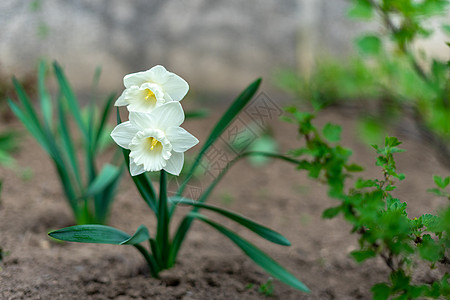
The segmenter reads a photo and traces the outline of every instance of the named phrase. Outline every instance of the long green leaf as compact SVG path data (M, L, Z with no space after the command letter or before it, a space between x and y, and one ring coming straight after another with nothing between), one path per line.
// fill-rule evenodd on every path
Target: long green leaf
M153 278L159 278L158 274L161 269L160 268L156 260L155 259L142 245L138 244L134 244L133 246L143 255L149 267L150 272Z
M182 195L185 187L193 175L201 160L203 156L209 148L219 137L233 120L252 98L256 92L261 83L262 79L259 78L248 86L236 99L224 114L220 120L216 124L196 158L193 165L187 173L186 178L180 186L178 190L177 195Z
M73 115L78 126L85 139L89 140L88 132L83 121L80 108L76 98L67 80L61 67L58 63L54 62L53 65L56 77L58 81L61 92L66 99L72 114Z
M52 152L48 146L44 136L42 130L36 126L20 107L10 99L8 99L8 103L11 109L14 114L21 122L33 136L45 151L51 156L52 156Z
M17 80L13 79L16 91L21 102L24 107L23 110L10 99L8 99L9 106L13 112L24 125L53 160L63 187L65 193L69 201L69 203L76 217L79 214L77 205L75 201L76 197L71 184L69 174L68 176L66 165L62 157L50 132L49 132L43 128L23 88Z
M38 77L38 86L40 102L41 110L44 121L47 127L51 129L53 121L52 118L52 114L53 109L51 99L45 84L47 68L45 61L41 60L39 64Z
M107 99L102 109L102 111L101 118L96 131L95 133L95 137L94 144L93 148L96 149L99 143L99 141L103 133L104 128L110 112L112 104L115 99L115 94L111 94Z
M141 243L150 239L150 235L148 230L144 225L140 225L135 233L127 240L120 243L122 245L133 245Z
M226 236L233 242L251 259L258 265L271 275L286 284L299 290L306 292L310 292L310 290L300 281L293 275L262 251L258 248L232 231L212 221L205 216L197 213L190 213L191 216L202 221L211 226Z
M113 227L102 225L90 224L88 225L80 225L72 226L49 232L48 235L56 239L64 241L84 243L108 244L121 245L132 245L140 243L150 238L147 228L142 225L140 226L133 236Z
M91 96L88 107L87 122L86 121L89 138L89 145L91 148L92 146L91 151L95 152L95 146L94 148L96 133L95 126L96 120L95 116L96 108L96 103L95 105L96 99L97 89L101 73L101 67L98 66L95 71L92 83L92 87Z
M198 110L185 111L185 119L203 118L207 117L209 114L209 110L205 109L196 109Z
M116 166L110 164L106 164L102 169L95 179L89 186L86 193L86 196L92 196L101 193L119 176L120 176L120 168Z
M119 245L124 242L128 241L131 237L130 235L124 232L113 227L102 225L77 225L68 227L47 233L53 238L65 241L74 242L85 243L108 244L112 244Z
M16 78L13 78L13 84L17 95L24 109L23 108L23 113L28 120L26 121L31 122L32 122L37 129L43 134L43 128L41 122L38 117L35 110L32 105L30 100L23 87L20 83Z
M195 207L207 209L218 213L246 227L260 236L265 239L274 243L285 246L290 246L291 244L285 237L271 229L257 223L241 215L235 213L215 206L197 202L190 199L175 196L168 199L176 204L185 204L190 205Z
M114 195L110 189L115 187L118 183L121 172L121 168L114 166L115 165L106 164L102 169L100 173L96 176L94 180L89 186L86 193L85 197L94 197L95 214L94 219L100 223L104 223L109 211L109 207L113 199Z
M286 156L274 153L268 153L262 152L251 151L247 152L243 152L230 161L203 193L202 193L196 203L204 203L208 198L216 186L221 180L225 175L230 168L238 161L248 156L254 155L258 155L282 160L291 163L298 164L299 161ZM192 223L193 219L188 214L180 224L177 230L172 243L169 260L172 263L174 263L179 250ZM198 207L194 207L192 211L195 212L198 210Z
M116 194L116 191L120 181L123 172L124 164L122 164L119 170L119 172L115 179L105 188L101 194L97 194L94 199L95 203L95 217L99 224L105 224L107 220L108 214L109 216L110 207Z
M157 263L144 247L140 245L140 243L150 238L148 230L145 226L141 225L132 236L124 232L113 227L102 225L77 225L50 232L47 234L56 239L73 242L103 244L126 245L132 245L143 255L148 264L151 273L153 277L158 277L159 268Z
M68 159L73 173L72 173L74 180L78 185L80 195L83 191L83 185L81 175L79 168L79 164L74 144L73 143L73 139L70 133L68 124L67 123L67 116L64 110L62 101L58 101L58 106L57 104L58 112L58 116L59 124L58 128L60 135L62 139L62 145L64 148L64 153Z

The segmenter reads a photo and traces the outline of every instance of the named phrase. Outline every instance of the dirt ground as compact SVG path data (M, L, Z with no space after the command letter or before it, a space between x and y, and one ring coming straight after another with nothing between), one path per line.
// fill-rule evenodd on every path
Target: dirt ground
M49 159L33 139L25 134L20 149L15 155L20 169L0 168L0 177L4 180L0 211L0 246L9 253L0 264L0 299L246 299L262 299L266 297L257 288L270 277L242 253L235 245L213 229L202 223L195 223L182 248L177 265L173 269L163 272L161 281L149 277L144 260L133 247L128 246L58 243L50 240L46 232L73 224L72 216L63 196L56 173ZM294 274L312 290L310 294L299 292L275 280L273 295L268 299L371 299L370 287L375 283L387 281L388 268L379 259L360 264L355 263L348 254L357 247L357 236L351 234L349 226L340 218L325 220L321 218L322 211L335 204L335 200L328 198L324 187L313 182L286 162L274 161L263 167L255 168L247 161L242 161L233 167L210 198L210 203L238 212L285 235L293 245L289 247L273 245L233 223L224 221L226 225L260 247ZM449 171L442 168L427 146L402 136L407 152L397 156L399 169L408 176L395 194L408 203L408 212L412 217L423 213L433 213L446 202L425 192L433 186L432 174L448 175ZM123 178L111 213L110 225L132 234L140 224L146 224L152 233L156 220L139 196L127 173ZM374 165L374 152L355 138L355 120L351 115L329 110L318 119L321 124L331 121L344 126L344 145L354 150L354 161L361 162L367 169L363 175L379 176L380 172ZM294 125L272 120L271 125L281 153L299 145ZM217 118L212 117L201 120L188 120L183 126L203 141ZM426 281L436 275L425 269L415 280ZM172 225L176 225L188 208L180 207ZM5 126L22 127L14 122ZM192 154L199 150L198 146L188 153Z

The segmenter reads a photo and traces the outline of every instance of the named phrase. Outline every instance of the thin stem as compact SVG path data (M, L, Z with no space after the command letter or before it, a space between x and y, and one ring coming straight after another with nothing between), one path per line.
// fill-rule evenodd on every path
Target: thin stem
M398 44L400 50L410 58L411 63L413 67L422 79L429 84L431 83L429 78L426 73L409 50L405 41L405 43ZM393 33L394 35L399 33L400 29L395 26L390 17L388 13L377 3L373 0L369 0L372 6L377 10L378 14L382 17L385 27Z
M160 252L163 266L167 266L167 259L169 251L169 229L168 231L169 223L169 219L167 201L167 175L165 171L161 169L160 184L160 191L158 209L158 214L157 231L156 240L159 247Z
M382 257L386 264L392 272L396 272L397 271L394 266L393 264L392 255L391 253L388 257L386 254L382 253L379 255Z

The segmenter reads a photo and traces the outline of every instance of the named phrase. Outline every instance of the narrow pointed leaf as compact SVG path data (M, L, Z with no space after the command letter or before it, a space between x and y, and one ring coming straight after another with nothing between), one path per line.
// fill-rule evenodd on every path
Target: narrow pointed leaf
M205 216L197 213L190 213L191 216L202 221L211 226L226 236L233 242L251 259L258 265L271 275L286 284L299 290L306 292L310 292L310 290L300 281L293 275L258 248L232 231L223 226L212 221Z
M145 226L141 225L133 236L126 233L113 227L102 225L79 225L68 227L47 233L53 238L65 241L73 242L86 243L106 244L123 245L135 245L150 238L147 228Z
M186 119L203 118L207 117L209 114L209 110L205 109L199 109L195 110L187 111L185 113L185 117Z
M95 127L96 119L95 115L96 111L96 92L98 85L101 73L101 67L97 67L95 71L92 83L92 95L89 102L87 116L87 120L86 124L87 124L88 135L90 139L88 144L92 147L91 150L94 151L95 147L94 148L94 143L96 136L96 132Z
M30 100L23 87L16 78L13 78L13 84L17 95L23 107L23 113L28 120L29 118L29 122L32 122L37 129L43 134L42 132L43 128L41 123L30 101Z
M95 134L95 139L94 148L95 150L98 145L99 141L102 135L107 120L111 109L112 104L115 99L115 94L111 94L108 98L103 107L102 110L101 118Z
M71 136L67 122L67 117L63 107L62 101L58 101L58 113L59 125L58 127L60 135L62 139L62 147L64 147L64 153L67 157L69 161L73 174L75 180L81 192L83 190L83 186L80 172L78 159L75 152L75 148L73 144L73 139Z
M54 62L53 64L56 77L58 81L61 92L66 99L72 114L74 117L77 124L85 139L89 140L88 132L82 119L81 112L79 105L75 96L67 80L61 67L58 63Z
M257 223L241 215L235 213L215 206L197 202L190 199L175 196L169 199L175 204L185 204L190 205L195 207L207 209L218 213L240 224L245 227L254 232L263 238L267 240L277 244L286 246L290 246L291 244L285 237L271 229Z
M102 169L95 179L90 185L87 191L86 196L92 196L98 194L102 192L119 176L120 176L120 168L113 165L107 164L102 168Z
M14 114L21 122L33 136L37 141L49 155L51 155L51 151L48 146L45 140L45 138L42 132L41 128L39 128L36 124L31 121L20 107L10 99L8 99L8 103L11 109Z
M109 214L110 207L114 199L116 190L118 186L123 172L124 164L120 168L118 174L114 180L108 184L108 185L101 193L96 195L94 201L95 201L96 217L100 225L101 224L105 224L107 220L106 219Z
M40 102L41 109L43 118L48 128L52 128L52 113L53 109L51 99L49 94L46 88L45 82L47 69L46 62L42 60L39 64L38 77L38 86Z
M253 97L261 83L262 79L259 78L248 86L236 99L228 109L217 123L210 134L205 143L198 154L194 163L188 172L186 178L180 186L177 193L178 195L182 195L184 189L187 183L193 175L201 160L203 156L209 148L220 136L225 130L232 121Z
M50 232L49 235L54 238L65 241L74 242L85 243L108 244L112 244L119 245L124 242L125 242L131 238L130 235L122 231L112 227L103 225L77 225Z
M241 153L228 163L225 167L208 187L200 196L197 203L203 203L207 200L214 189L221 180L225 175L230 168L238 161L248 156L256 155L268 157L282 160L297 165L299 161L283 155L274 153L256 152L251 151ZM192 218L188 214L180 224L177 230L173 240L170 255L170 260L174 262L176 259L177 254L192 223ZM192 211L195 212L198 210L198 207L194 207ZM172 206L173 209L171 213L173 213L175 206Z
M135 245L141 243L150 239L150 235L148 230L144 225L140 225L134 235L132 236L127 240L120 243L122 245Z

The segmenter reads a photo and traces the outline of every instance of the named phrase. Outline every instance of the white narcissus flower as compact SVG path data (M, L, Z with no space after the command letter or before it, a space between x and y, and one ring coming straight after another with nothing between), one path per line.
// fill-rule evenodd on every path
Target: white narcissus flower
M169 173L175 175L179 175L182 169L184 161L184 152L198 143L198 139L179 126L183 123L185 116L183 110L179 102L170 102L155 108L151 113L134 112L130 112L129 117L129 121L124 122L116 126L110 135L116 143L123 148L131 150L130 155L130 172L133 177L147 171L158 171L163 169Z
M189 90L189 86L187 82L177 75L168 71L162 65L157 65L146 71L129 74L124 77L124 84L126 88L120 97L115 101L115 106L126 106L130 112L149 112L167 102L178 101L182 100Z

